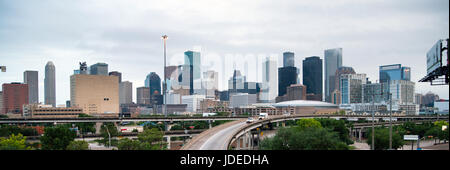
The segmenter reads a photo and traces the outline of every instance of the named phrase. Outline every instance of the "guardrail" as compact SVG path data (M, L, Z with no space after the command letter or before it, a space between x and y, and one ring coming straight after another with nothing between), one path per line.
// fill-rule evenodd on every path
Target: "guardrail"
M231 137L227 139L227 148L230 148L231 143L237 138L248 132L250 130L259 127L264 124L276 122L289 120L293 120L305 118L334 118L341 117L344 115L283 115L261 120L251 123L248 124L242 127L234 133ZM433 121L438 120L436 116L402 116L404 117L399 116L395 116L395 118L415 118L432 119L430 120L417 120L414 122L422 122ZM372 116L356 116L353 115L349 116L343 116L348 118L351 117L359 117L372 118ZM390 122L378 122L374 124L376 125L387 124ZM373 116L376 118L385 118L390 116L386 116L382 115L384 116ZM448 117L447 119L440 117L439 120L448 120ZM400 122L404 123L409 121L396 121L398 122L396 123ZM371 126L373 124L371 123L367 123L367 125ZM357 124L360 125L364 125L362 124ZM395 124L394 122L391 124Z

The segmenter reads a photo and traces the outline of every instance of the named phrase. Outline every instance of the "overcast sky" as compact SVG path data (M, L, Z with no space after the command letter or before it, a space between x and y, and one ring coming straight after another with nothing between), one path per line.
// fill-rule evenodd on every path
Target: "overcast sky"
M418 83L417 81L426 75L426 53L437 40L449 37L449 0L310 0L171 0L97 0L93 1L77 0L0 0L0 65L7 65L7 72L0 72L0 84L14 82L22 82L24 70L39 70L39 98L43 103L44 95L44 68L47 61L53 61L56 67L56 96L57 104L64 104L66 100L70 100L70 75L79 67L78 62L86 61L88 65L103 62L109 64L109 71L122 71L122 80L133 82L133 101L136 101L135 88L144 85L145 76L151 72L157 72L161 77L163 70L163 47L161 35L168 34L168 65L176 65L184 63L183 52L187 50L201 50L203 70L214 70L219 72L219 88L224 90L234 68L240 69L251 81L260 81L263 58L270 56L278 58L278 66L282 64L282 52L287 51L295 52L296 64L301 70L301 62L305 57L314 56L324 57L324 49L343 47L343 65L353 67L357 73L366 73L372 81L378 80L379 65L396 64L412 67L412 81L416 82L416 92L423 93L430 91L436 93L442 98L448 98L449 94L448 86L431 86L427 83Z

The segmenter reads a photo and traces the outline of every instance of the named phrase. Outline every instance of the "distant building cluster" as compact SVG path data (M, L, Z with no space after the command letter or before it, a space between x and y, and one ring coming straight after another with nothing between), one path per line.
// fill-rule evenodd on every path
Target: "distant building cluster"
M261 64L262 72L261 82L251 82L240 70L234 69L231 77L222 79L228 79L226 90L218 90L219 74L213 70L202 70L201 53L194 51L185 51L184 56L184 63L180 65L165 66L165 74L161 77L155 72L150 72L145 78L143 87L136 87L136 102L133 102L133 83L129 81L124 81L120 71L108 71L108 63L98 63L88 66L86 62L80 62L80 67L70 75L70 97L65 106L56 106L56 92L55 65L50 60L45 66L44 89L44 103L39 102L39 83L38 72L28 70L24 72L23 82L4 83L0 92L0 114L18 115L28 117L76 117L83 113L94 116L130 116L162 114L165 107L168 114L197 114L213 112L228 112L236 115L243 114L255 114L263 112L271 114L325 114L343 111L361 114L373 112L382 113L394 112L414 115L434 113L448 114L448 100L443 100L433 93L421 94L415 93L415 83L411 81L411 68L396 64L379 66L379 81L371 82L365 73L358 73L351 67L343 66L342 48L326 49L322 60L319 56L306 57L301 63L302 69L295 67L295 52L284 52L282 66L278 67L277 58L268 56ZM299 74L303 78L300 84Z

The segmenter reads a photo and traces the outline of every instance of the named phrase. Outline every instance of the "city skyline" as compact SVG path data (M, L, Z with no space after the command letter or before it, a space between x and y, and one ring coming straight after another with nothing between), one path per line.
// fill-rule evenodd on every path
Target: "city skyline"
M166 33L170 37L167 41L168 49L168 65L183 65L183 53L192 49L201 53L203 67L214 66L226 59L226 68L212 68L219 73L219 90L227 89L227 81L232 75L235 67L232 63L243 61L254 62L252 55L260 59L253 65L245 66L244 63L236 63L236 67L251 82L262 82L261 73L255 73L251 70L260 70L265 57L274 56L278 58L278 68L282 65L282 53L288 51L295 52L295 66L302 70L301 61L307 57L318 56L323 59L324 49L343 48L343 65L353 67L356 73L365 73L373 83L378 79L378 66L393 64L401 64L412 68L411 81L416 82L416 92L425 94L429 90L448 100L448 88L441 86L431 86L427 83L417 83L426 73L426 53L438 39L448 38L448 1L431 1L385 2L381 4L376 1L360 2L299 2L273 3L268 6L267 1L256 2L244 2L235 8L238 14L227 15L227 11L220 10L221 5L229 7L238 4L234 2L221 2L208 8L196 8L205 1L198 1L190 3L182 2L170 6L164 2L155 6L143 4L104 3L98 0L89 8L84 1L67 5L66 12L59 9L62 4L57 2L28 2L24 5L22 1L6 2L1 1L0 6L0 52L1 65L7 66L7 72L0 73L0 83L22 82L23 72L27 70L37 70L39 75L39 101L44 102L44 69L46 61L53 61L56 68L56 104L64 104L70 97L70 77L80 61L86 61L89 65L101 62L108 63L109 70L121 72L124 79L133 83L135 88L144 86L145 75L153 71L163 76L163 50L160 36ZM159 24L157 17L150 17L150 24L141 24L143 20L159 12L157 16L168 20ZM376 14L371 5L384 6L384 14ZM364 10L363 17L345 17ZM44 17L46 22L32 22L36 28L29 28L28 21L42 21ZM111 19L106 18L105 22L98 22L107 15L111 15ZM184 10L177 12L177 7L186 6ZM273 27L260 28L269 22ZM227 24L227 29L221 28L219 23ZM295 17L285 17L290 11ZM345 9L349 9L336 16L333 15ZM198 30L194 29L197 24L203 26ZM299 27L303 22L310 23L303 27ZM125 10L119 6L125 6L132 10ZM176 23L181 27L177 28L172 27ZM321 27L333 27L337 29L327 29ZM202 68L202 72L212 69ZM298 13L297 8L305 9ZM259 17L262 12L268 13ZM133 89L134 97L137 89ZM80 21L81 17L87 21ZM111 20L116 17L117 21Z

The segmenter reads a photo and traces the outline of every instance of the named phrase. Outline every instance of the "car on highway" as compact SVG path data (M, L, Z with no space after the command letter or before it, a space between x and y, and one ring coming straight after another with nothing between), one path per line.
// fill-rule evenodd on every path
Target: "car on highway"
M253 123L254 121L255 120L251 117L249 117L246 122L247 123Z

